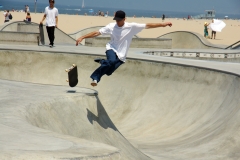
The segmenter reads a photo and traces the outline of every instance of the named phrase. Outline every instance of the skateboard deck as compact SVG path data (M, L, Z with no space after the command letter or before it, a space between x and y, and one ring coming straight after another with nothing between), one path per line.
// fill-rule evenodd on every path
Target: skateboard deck
M39 24L39 27L40 39L41 44L44 45L45 44L44 35L43 24Z
M70 68L65 70L67 73L68 71L68 79L65 81L69 82L69 86L71 87L75 87L78 83L78 74L77 67L74 63Z

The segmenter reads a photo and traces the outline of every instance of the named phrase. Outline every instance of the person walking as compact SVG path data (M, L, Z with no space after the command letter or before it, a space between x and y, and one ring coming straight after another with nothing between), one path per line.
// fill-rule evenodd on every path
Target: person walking
M52 48L54 45L55 34L54 36L55 28L56 27L57 29L58 25L58 9L55 7L54 6L55 1L53 0L49 0L49 6L45 8L44 16L43 17L41 22L39 23L42 24L46 17L46 27L48 35L49 40L50 42L49 46Z
M107 59L95 59L94 61L101 64L101 66L94 71L90 77L92 80L91 85L93 86L97 86L97 85L100 81L102 76L106 74L106 75L110 76L119 66L123 64L126 60L127 53L133 36L140 32L144 29L147 29L161 27L172 26L172 22L160 23L146 23L148 24L131 23L125 22L125 17L126 15L124 11L118 10L120 11L117 11L113 19L117 21L115 23L111 23L97 31L92 32L85 35L81 37L76 40L76 47L83 39L88 38L92 38L101 35L111 35L111 39L109 43L107 43L106 48L106 55Z

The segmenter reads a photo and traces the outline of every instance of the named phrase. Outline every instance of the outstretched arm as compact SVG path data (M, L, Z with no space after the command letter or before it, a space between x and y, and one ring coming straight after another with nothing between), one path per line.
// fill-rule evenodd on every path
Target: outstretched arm
M54 27L58 28L58 16L54 17L56 18L56 26Z
M149 29L154 28L163 27L170 26L171 28L172 24L171 22L166 22L164 23L147 23L145 29Z
M40 21L40 24L42 24L46 17L46 15L45 13L42 19L42 21Z
M87 38L91 38L96 37L102 34L98 31L93 31L95 32L92 32L81 37L76 40L76 46L78 46L78 45L83 39Z

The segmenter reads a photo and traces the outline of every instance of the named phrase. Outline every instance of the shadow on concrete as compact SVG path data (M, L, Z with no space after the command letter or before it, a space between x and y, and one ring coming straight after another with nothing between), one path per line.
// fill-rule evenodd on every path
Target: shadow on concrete
M102 104L98 97L99 96L95 96L97 100L97 109L98 115L96 115L89 110L87 108L87 117L90 123L93 124L93 121L97 122L102 128L106 129L110 128L116 131L118 131L118 130L111 120Z
M67 93L76 93L76 90L68 90Z

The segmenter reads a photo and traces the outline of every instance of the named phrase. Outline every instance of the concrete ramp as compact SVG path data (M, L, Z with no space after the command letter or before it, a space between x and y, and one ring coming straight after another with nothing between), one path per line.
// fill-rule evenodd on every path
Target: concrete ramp
M171 38L172 40L172 49L224 49L226 46L215 45L210 43L210 42L206 40L206 38L201 35L197 33L186 31L174 31L176 32L171 32L160 36L157 38Z
M70 87L42 85L0 80L1 84L0 88L3 93L1 97L5 96L4 100L1 98L1 106L0 115L1 113L0 124L2 129L0 132L1 150L0 155L1 159L35 159L39 160L48 159L97 159L101 160L129 159L128 157L134 157L138 159L149 159L130 144L119 132L112 122L97 96L97 92L89 89L77 88L73 88L76 90L69 90Z
M232 49L239 50L240 48L240 41L238 41L225 48L226 49Z
M85 28L73 33L69 34L69 37L70 35L73 39L77 39L82 36L91 32L96 31L102 28L103 27L105 26L95 26L93 27Z
M17 32L22 34L26 34L25 38L26 36L27 38L28 34L39 33L39 24L32 22L31 23L27 22L19 21L17 21L9 23L2 27L1 32L5 32L8 31L9 35L11 34L12 36L11 32L13 33ZM75 43L75 39L74 39L64 32L58 28L55 28L55 39L54 43L59 45L60 44L70 44L74 45ZM45 24L43 27L44 31L44 37L45 45L47 45L50 43L48 37L46 29L46 28ZM13 40L14 38L15 37L10 36ZM19 44L21 44L20 41Z
M40 85L24 83L22 87L18 87L20 82L1 81L2 86L8 85L0 91L1 111L0 124L12 131L22 123L28 123L29 129L23 135L28 134L30 130L40 136L46 132L49 137L56 134L60 137L70 136L73 145L75 149L80 145L88 151L87 155L93 159L99 157L93 156L96 149L100 159L104 159L100 153L108 154L109 159L155 159L172 160L187 159L198 160L202 159L213 160L234 160L240 158L240 101L239 97L240 93L239 64L199 61L177 59L178 63L168 62L167 58L155 57L151 59L152 56L130 54L127 63L123 65L110 77L104 76L96 88L98 96L88 95L89 89L82 92L81 88L90 88L90 73L100 65L92 61L94 58L104 56L85 47L78 47L78 52L83 54L61 52L53 49L54 52L27 51L13 50L15 51L0 50L0 78L9 80L38 83ZM73 63L77 64L79 71L79 83L77 88L69 88L65 82L66 74L63 70ZM5 148L0 154L6 154L11 152L10 144L5 141L1 140L0 148ZM0 134L5 135L5 139L12 139L16 133L10 134L4 130L0 130ZM53 155L49 147L46 152L42 151L40 155ZM35 155L35 152L24 149L24 152ZM88 150L87 145L92 142L93 149ZM16 147L14 151L21 154L22 150ZM32 144L42 144L41 138ZM74 155L80 155L76 149ZM36 138L29 137L29 142ZM45 141L45 145L52 141ZM22 133L26 128L22 127ZM11 145L15 145L13 139ZM63 150L65 154L69 150ZM61 145L56 143L55 147ZM81 140L86 139L86 143ZM69 149L70 154L73 151Z

